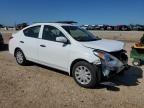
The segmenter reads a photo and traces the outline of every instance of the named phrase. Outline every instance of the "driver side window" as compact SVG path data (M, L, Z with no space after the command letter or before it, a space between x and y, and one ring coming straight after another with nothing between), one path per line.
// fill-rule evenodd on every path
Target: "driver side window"
M52 41L56 41L56 38L59 37L65 37L63 33L58 29L55 27L47 25L45 25L43 31L42 39Z

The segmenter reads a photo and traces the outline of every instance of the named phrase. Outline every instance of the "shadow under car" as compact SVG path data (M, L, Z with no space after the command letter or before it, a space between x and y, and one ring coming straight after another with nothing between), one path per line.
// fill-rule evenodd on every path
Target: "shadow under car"
M129 70L125 71L125 74L123 75L117 75L114 77L113 77L106 81L99 84L100 85L96 88L106 88L107 90L114 91L120 91L119 85L120 86L136 86L140 84L138 83L140 83L138 79L143 78L143 71L142 69L138 67L130 66Z

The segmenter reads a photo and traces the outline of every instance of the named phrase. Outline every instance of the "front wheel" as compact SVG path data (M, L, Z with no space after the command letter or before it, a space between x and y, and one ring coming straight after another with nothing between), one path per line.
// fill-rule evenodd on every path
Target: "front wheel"
M79 61L81 62L76 63L73 67L72 73L73 71L73 77L78 84L83 87L88 88L93 88L97 85L101 78L101 75L99 69L95 66L93 66L93 65L89 63L84 61Z

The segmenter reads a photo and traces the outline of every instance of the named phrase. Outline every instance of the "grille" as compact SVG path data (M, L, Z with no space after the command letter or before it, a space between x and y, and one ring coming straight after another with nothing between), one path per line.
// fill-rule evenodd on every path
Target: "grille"
M110 54L122 61L127 61L128 59L127 55L124 53L127 51L123 50L119 50L121 51L111 52Z
M120 59L120 56L122 52L123 54L123 50L119 50L121 51L111 52L109 53L114 56L119 59Z

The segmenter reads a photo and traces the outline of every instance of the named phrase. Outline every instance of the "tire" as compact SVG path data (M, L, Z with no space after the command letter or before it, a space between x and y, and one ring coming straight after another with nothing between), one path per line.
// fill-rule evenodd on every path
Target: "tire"
M133 63L132 61L133 66L140 66L141 64L141 60L135 59L134 61L133 59Z
M28 62L25 57L24 53L19 49L17 51L16 49L15 56L16 60L19 65L25 66L29 63Z
M78 84L83 87L86 88L92 88L96 87L96 85L100 82L101 78L101 74L99 68L98 68L95 66L89 63L84 61L79 61L81 62L78 62L73 66L72 73L74 79L77 83Z

